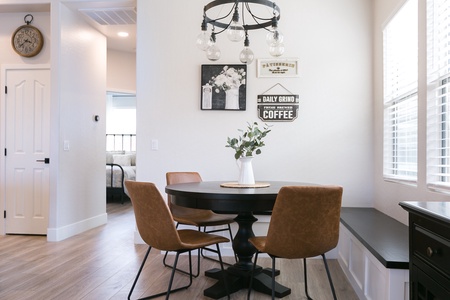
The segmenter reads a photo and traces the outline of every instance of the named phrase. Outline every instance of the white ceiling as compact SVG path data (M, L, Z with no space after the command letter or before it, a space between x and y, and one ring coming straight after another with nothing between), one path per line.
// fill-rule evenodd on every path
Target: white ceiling
M24 11L32 13L33 12L46 12L50 11L50 4L25 4L27 5L21 4L22 5L16 4L0 4L0 12L3 13L17 13L24 12Z
M110 6L108 7L87 7L77 8L78 11L91 26L95 28L107 37L108 48L128 52L136 52L136 19L137 19L135 6ZM117 36L118 32L126 32L130 35L126 38Z
M91 1L69 2L66 5L73 10L78 12L90 25L107 37L107 42L108 48L121 51L130 52L136 52L136 28L135 19L124 16L123 12L128 14L132 11L136 12L136 0L112 0L104 1ZM0 13L14 13L25 12L29 13L38 12L50 12L50 4L11 4L1 5L0 3ZM109 21L112 19L107 19L110 24L104 25L100 24L89 16L95 15L95 12L100 12L101 16L104 12L111 14L117 12L115 19L120 24L112 24L115 22ZM130 35L126 38L122 38L116 35L121 31L126 31ZM120 21L121 17L120 16L126 20L124 22ZM86 12L92 12L87 15Z

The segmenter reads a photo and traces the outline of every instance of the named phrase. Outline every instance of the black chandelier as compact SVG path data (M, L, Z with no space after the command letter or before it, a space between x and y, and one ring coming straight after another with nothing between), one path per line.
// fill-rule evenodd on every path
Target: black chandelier
M207 58L212 61L216 61L221 57L221 52L216 43L216 36L221 33L226 31L229 40L235 42L241 42L244 38L244 48L241 52L239 58L242 63L250 64L254 58L253 51L248 47L250 46L248 31L252 30L263 29L267 31L266 40L269 47L269 53L276 57L281 56L284 52L283 35L278 29L278 22L280 19L280 9L274 2L267 0L252 0L248 1L236 0L215 0L204 6L203 19L201 27L202 32L198 35L196 44L198 48L206 52ZM211 24L211 33L208 32L208 24ZM217 17L211 17L214 13ZM268 16L263 17L264 13ZM217 26L220 30L216 31ZM241 11L241 16L238 12Z

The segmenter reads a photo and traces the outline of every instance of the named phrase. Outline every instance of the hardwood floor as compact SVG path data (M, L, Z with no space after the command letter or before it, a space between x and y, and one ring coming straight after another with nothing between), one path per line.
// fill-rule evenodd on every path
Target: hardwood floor
M124 204L114 203L108 204L108 224L60 242L47 242L44 236L24 236L14 235L0 236L0 299L6 300L27 299L90 299L94 300L113 299L126 299L131 286L148 246L134 244L134 215L129 201ZM153 249L133 295L133 299L166 289L171 269L163 267L161 254ZM282 299L306 299L304 292L301 260L280 260L276 263L282 274L277 277L277 281L292 288L292 294ZM316 300L332 299L322 260L310 260L308 262L308 286L310 295ZM358 299L339 266L336 260L328 260L338 298L344 300ZM203 290L216 281L202 275L194 279L192 286L187 290L173 294L169 299L211 299L203 296ZM176 273L174 285L187 283L189 277ZM206 260L202 260L202 271L216 267L217 263ZM246 290L231 295L231 299L246 299ZM252 292L252 299L271 299L268 295ZM270 258L261 258L258 263L265 267L270 267ZM187 258L183 256L180 260L180 267L187 267ZM226 261L232 261L232 257L226 257Z

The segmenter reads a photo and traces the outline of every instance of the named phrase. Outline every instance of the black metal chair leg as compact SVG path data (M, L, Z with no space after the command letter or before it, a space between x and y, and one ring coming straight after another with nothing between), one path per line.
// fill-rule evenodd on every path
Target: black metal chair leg
M306 258L303 259L304 271L305 288L305 293L307 297L308 300L314 300L309 296L308 292L307 283L307 269Z
M191 253L189 250L189 267L190 273L189 280L189 284L172 290L172 285L175 272L177 269L176 267L178 262L179 256L182 252L183 253L187 251L177 251L177 253L175 259L174 266L172 269L171 275L169 283L168 290L167 291L156 294L142 298L138 299L139 300L144 300L151 299L165 295L166 295L166 299L170 299L169 298L170 293L178 292L179 291L184 290L190 287L192 283L192 266ZM137 275L128 296L128 300L129 300L131 296L136 284L142 270L146 261L151 248L150 246L149 249L146 254Z
M176 270L176 266L178 262L179 254L178 252L177 252L174 264L174 268L172 268L171 276L170 278L168 287L166 296L166 300L168 300L170 295L170 293L172 286L174 275ZM190 256L190 251L189 254Z
M197 272L195 275L191 275L195 278L196 278L199 276L200 272L200 249L198 249L197 266ZM164 266L169 268L173 268L173 265L169 265L166 261L168 254L169 251L166 251L163 260L163 264ZM180 269L177 269L177 271L182 273L188 275L192 274L192 272L190 273ZM176 228L178 228L179 224L178 222L176 225Z
M275 257L272 257L272 283L271 287L272 291L272 300L276 299L275 298Z
M334 287L331 276L328 266L327 261L325 255L326 254L322 254L322 256L324 263L327 274L329 281L333 296L333 299L336 300L338 300L337 299Z
M233 235L231 229L231 225L229 224L227 224L228 228L228 230L230 238L231 244L233 244L234 240ZM238 258L236 253L234 253L235 261L238 262Z
M231 230L231 226L232 225L228 224L228 229L230 237L231 244L233 244L234 240L233 235ZM237 261L238 263L238 257L236 253L234 253L236 263Z
M257 260L259 252L257 251L255 254L255 258L254 262L250 275L250 280L248 289L248 293L247 298L249 300L250 299L251 291L252 291L253 277L257 262Z
M130 300L131 296L137 282L139 277L140 277L141 272L144 266L149 254L152 247L150 245L146 253L139 269L136 277L134 281L130 291L128 295L128 300Z
M200 252L201 252L201 256L206 259L217 262L219 262L218 260L211 257L207 256L203 253L203 250L206 250L214 252L214 251L210 249L205 247L206 248L202 248ZM212 233L225 231L225 229L220 229L207 231L205 226L204 228L203 226L203 232L208 233ZM228 230L230 236L230 240L232 244L233 242L233 238L231 228L232 227L228 224L227 223L228 227L227 231ZM236 262L238 262L237 254L236 253L234 254ZM233 265L226 262L223 262L224 264L229 266ZM201 230L200 226L199 228L199 232Z
M189 259L189 263L190 277L189 284L186 286L181 287L174 290L171 290L173 282L175 272L177 269L176 267L178 262L179 256L181 252L177 252L174 264L174 268L172 268L171 276L170 279L168 289L166 293L161 293L157 295L151 296L151 298L158 297L158 296L166 294L166 300L168 300L171 292L172 293L183 289L186 289L190 287L192 283L192 266L191 251L188 252ZM147 299L151 299L149 298L144 298Z
M194 276L194 274L191 275L195 278L196 278L199 276L200 272L200 249L198 249L197 262L197 272ZM173 265L170 265L166 263L166 259L168 255L168 251L166 251L166 252L163 259L163 264L164 266L169 268L173 268ZM184 274L189 275L190 275L190 273L186 271L182 270L178 268L177 267L177 271Z
M216 244L217 252L219 259L221 268L221 272L223 275L223 279L225 287L227 294L227 298L230 299L230 292L226 278L226 276L225 271L223 266L223 262L220 249L219 244Z

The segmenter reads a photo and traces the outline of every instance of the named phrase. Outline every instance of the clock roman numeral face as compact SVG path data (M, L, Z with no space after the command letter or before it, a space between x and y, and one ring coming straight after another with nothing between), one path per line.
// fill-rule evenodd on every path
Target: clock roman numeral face
M13 47L16 52L21 56L30 57L34 56L38 54L42 48L43 43L43 39L42 35L38 29L29 25L25 25L18 28L14 34L12 40Z

